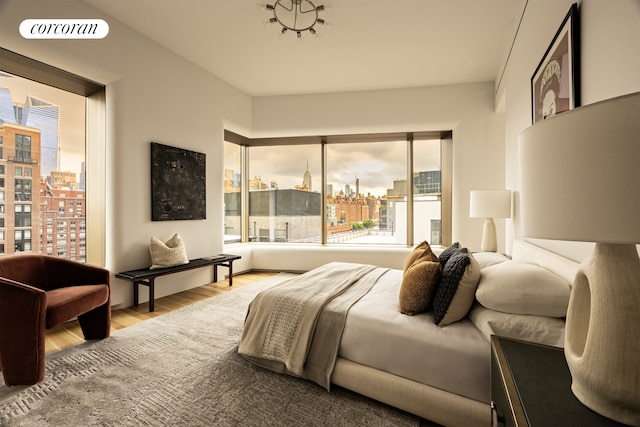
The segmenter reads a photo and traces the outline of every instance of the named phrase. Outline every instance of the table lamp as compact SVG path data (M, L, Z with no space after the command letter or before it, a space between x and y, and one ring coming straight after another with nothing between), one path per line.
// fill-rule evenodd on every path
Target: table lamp
M640 92L576 108L539 122L523 131L519 137L521 180L521 223L523 236L557 240L596 242L592 255L582 262L572 288L567 315L565 337L565 355L572 377L572 392L583 404L604 416L629 425L640 426L640 260L636 246L640 241Z
M507 218L511 217L511 190L479 190L470 192L470 218L485 218L481 247L481 251L486 252L497 252L497 243L496 230L494 218Z

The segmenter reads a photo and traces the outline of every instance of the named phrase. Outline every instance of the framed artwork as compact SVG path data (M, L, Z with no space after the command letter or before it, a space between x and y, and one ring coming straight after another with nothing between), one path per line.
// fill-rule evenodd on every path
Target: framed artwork
M189 220L206 219L206 179L205 175L206 159L205 154L157 143L151 141L151 179L152 201L152 221L175 220Z
M576 107L580 106L579 91L579 23L577 3L574 3L567 14L531 78L532 106L532 124Z

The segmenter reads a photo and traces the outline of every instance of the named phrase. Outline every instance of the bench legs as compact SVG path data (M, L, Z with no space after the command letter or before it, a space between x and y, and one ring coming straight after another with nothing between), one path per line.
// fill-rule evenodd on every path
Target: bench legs
M155 277L153 277L148 279L142 280L133 281L133 292L134 306L139 306L139 284L143 285L148 286L149 290L149 311L152 312L154 311L155 287L154 286Z
M143 285L149 287L149 312L154 312L155 286L155 277L150 277L150 278L139 280L133 280L133 300L134 306L139 306L139 285ZM213 283L217 282L218 273L217 268L219 266L227 267L229 271L229 286L232 286L233 269L232 265L234 260L231 260L227 263L213 264Z
M218 276L217 272L217 268L219 265L225 267L227 267L229 271L229 286L232 286L233 269L232 266L233 260L231 260L227 263L224 263L214 264L214 272L213 283L217 282L217 278Z

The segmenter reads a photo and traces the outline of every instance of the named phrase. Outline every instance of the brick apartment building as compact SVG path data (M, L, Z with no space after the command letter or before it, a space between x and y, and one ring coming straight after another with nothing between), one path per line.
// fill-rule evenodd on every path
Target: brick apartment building
M33 191L34 177L36 181L40 175L40 132L36 129L8 123L3 123L0 127L0 254L9 254L17 252L27 252L36 251L40 244L39 218L40 214L39 197L38 193Z
M79 190L75 180L75 174L51 172L57 183L53 187L45 177L41 177L40 153L40 130L5 122L0 125L0 255L21 252L41 253L86 262L86 215L85 192Z
M53 188L44 176L40 181L40 230L42 231L41 244L39 252L45 254L83 262L86 262L86 213L85 192L77 189L74 173L72 182L57 183L62 188Z

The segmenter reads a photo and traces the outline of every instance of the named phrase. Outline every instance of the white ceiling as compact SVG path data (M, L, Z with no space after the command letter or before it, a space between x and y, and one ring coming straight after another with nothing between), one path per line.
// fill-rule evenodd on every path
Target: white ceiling
M293 33L280 40L277 26L264 27L263 23L271 14L259 9L255 0L83 0L143 34L251 96L316 93L401 88L488 81L494 81L501 71L523 8L523 0L332 0L330 12L321 12L321 16L332 24L328 29L318 25L321 38L317 39L307 34L303 43L298 43ZM315 4L327 3L319 0Z

